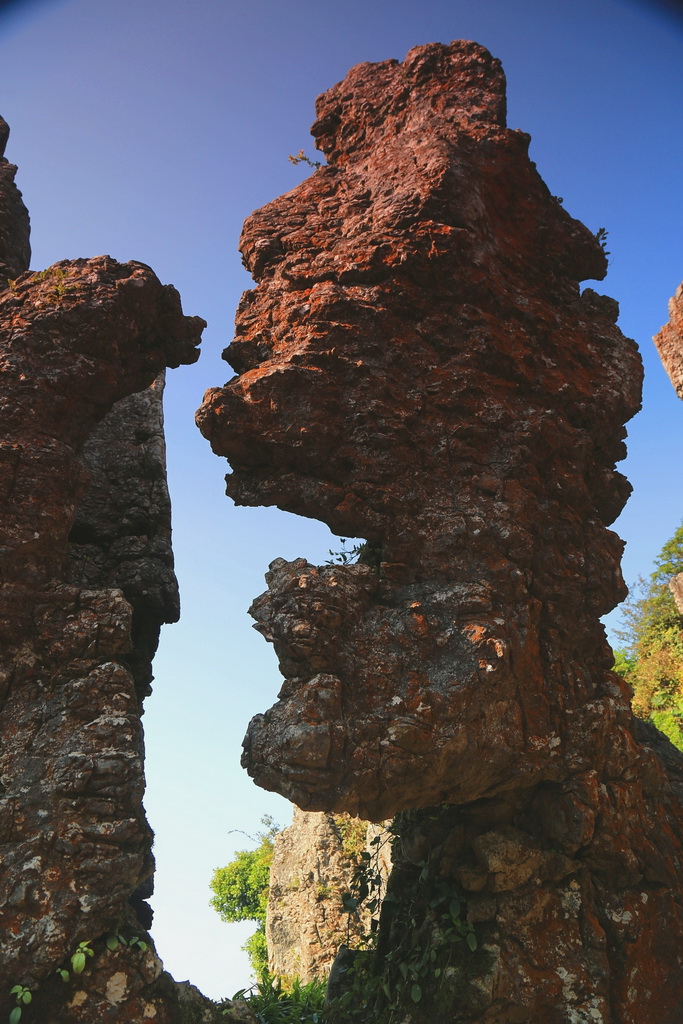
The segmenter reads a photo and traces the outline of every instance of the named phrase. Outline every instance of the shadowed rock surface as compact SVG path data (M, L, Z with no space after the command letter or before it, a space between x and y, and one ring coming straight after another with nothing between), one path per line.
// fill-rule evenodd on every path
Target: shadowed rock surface
M15 1003L10 986L27 985L34 997L21 1018L46 1024L180 1023L192 1005L196 1020L210 1020L208 1002L189 986L177 986L163 970L147 932L152 916L145 900L152 892L152 837L142 806L144 784L141 698L149 691L150 667L161 624L178 618L178 599L170 545L170 510L166 486L161 404L164 368L195 362L203 320L183 316L178 294L141 263L120 264L108 257L63 261L41 273L29 273L28 216L13 182L14 168L3 162L0 166L0 259L6 271L0 298L1 377L0 510L0 857L0 1010L5 1020ZM70 957L82 941L94 952L80 975L73 972ZM106 949L106 936L141 937L148 945ZM69 970L66 984L55 971Z
M257 627L275 647L285 680L274 708L251 721L243 761L255 781L308 809L349 812L377 821L400 811L388 910L382 916L376 960L339 1020L641 1024L647 1019L676 1024L683 995L681 885L681 757L662 735L634 720L599 619L626 595L620 570L621 542L609 529L631 490L614 465L625 456L623 424L639 409L642 372L636 346L617 329L618 304L578 284L607 272L600 242L549 193L528 156L529 135L505 127L505 81L499 62L474 42L416 47L404 60L360 65L317 101L316 142L329 164L246 220L241 241L244 262L258 283L239 303L235 338L224 354L238 376L207 393L197 421L216 453L230 459L227 493L242 505L272 505L326 522L335 533L368 539L360 565L316 567L301 559L271 564L267 592L253 603ZM443 923L447 896L468 927ZM474 928L476 951L464 940Z

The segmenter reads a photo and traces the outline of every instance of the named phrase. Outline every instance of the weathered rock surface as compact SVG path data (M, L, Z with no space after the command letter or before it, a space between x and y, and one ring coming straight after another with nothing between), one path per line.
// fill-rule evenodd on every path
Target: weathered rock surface
M292 824L275 836L266 922L266 935L270 971L282 977L299 977L306 981L326 976L342 944L357 945L362 936L370 932L371 916L365 908L350 913L343 907L342 896L354 892L354 878L363 852L372 856L377 873L386 881L390 868L388 836L371 824L350 817L295 809ZM379 844L371 843L377 834L382 836Z
M679 397L683 399L683 284L681 284L669 303L669 320L653 339L665 368Z
M620 540L608 530L631 490L614 466L625 454L623 425L640 407L641 365L635 345L616 328L617 303L578 284L606 273L601 245L548 191L527 154L529 136L505 127L505 83L499 63L473 42L415 48L404 60L360 65L319 100L313 133L329 164L247 220L240 245L258 286L240 301L235 339L224 354L239 375L207 393L197 421L216 453L231 460L227 491L239 504L270 504L326 522L334 532L368 539L361 565L315 567L303 559L271 565L267 592L252 606L259 630L274 644L285 680L274 708L251 721L243 762L260 786L282 792L304 809L351 812L375 820L406 811L375 963L342 1019L631 1024L652 1020L676 1024L683 995L681 799L683 759L660 734L635 720L598 618L624 598ZM441 920L458 903L463 928ZM478 950L472 955L464 937L473 927Z
M679 397L683 399L683 284L681 284L669 303L669 321L653 339L657 348L663 364ZM671 580L670 585L678 608L683 616L683 573Z
M677 607L683 616L683 574L679 574L670 581L670 585Z
M22 201L21 194L14 183L17 168L3 157L9 134L9 127L4 119L0 116L0 287L5 287L9 279L15 278L28 268L30 260L29 225L28 211Z
M203 320L183 316L178 294L140 263L120 264L107 257L62 262L40 273L28 272L28 217L13 183L14 167L0 165L0 257L8 286L0 294L0 415L3 427L0 449L0 736L0 853L3 869L0 885L0 1012L5 1018L15 1002L8 989L17 984L29 987L34 997L21 1019L49 1024L96 1022L177 1024L191 1002L198 1020L210 1020L211 1007L198 993L179 987L164 973L147 933L153 864L150 831L141 805L144 785L141 698L149 689L151 659L161 623L178 618L177 587L173 574L161 414L162 369L195 361ZM73 974L70 958L80 942L91 943L83 974ZM106 949L106 936L143 937L147 945ZM59 968L71 972L67 983L56 973Z

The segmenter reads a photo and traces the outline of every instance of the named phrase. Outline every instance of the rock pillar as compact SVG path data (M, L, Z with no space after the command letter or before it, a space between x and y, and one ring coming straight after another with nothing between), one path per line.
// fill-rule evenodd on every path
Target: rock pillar
M599 619L626 595L620 570L621 542L609 529L631 490L615 464L625 456L624 425L639 408L642 371L636 345L617 328L618 304L580 282L604 277L607 265L601 242L549 193L528 154L529 135L506 127L505 79L499 62L478 44L463 41L414 48L404 60L360 65L318 100L313 134L328 162L302 184L247 218L241 240L244 262L257 281L238 306L235 338L225 354L238 376L207 393L197 420L216 453L230 460L227 492L241 505L272 505L326 522L336 534L366 539L358 564L323 566L275 560L267 576L268 591L252 605L257 627L276 648L284 681L275 706L251 721L243 762L260 786L280 792L305 809L352 813L377 821L397 814L394 869L374 955L354 973L358 983L339 1020L636 1024L678 1021L683 990L680 952L683 936L680 784L683 760L662 735L634 720Z

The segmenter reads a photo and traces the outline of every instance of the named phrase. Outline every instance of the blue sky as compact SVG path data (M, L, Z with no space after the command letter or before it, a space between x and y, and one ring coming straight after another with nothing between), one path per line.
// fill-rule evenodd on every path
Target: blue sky
M157 837L156 941L168 969L216 996L229 994L249 981L245 956L238 950L251 927L223 924L208 906L208 878L247 840L230 829L254 834L266 812L286 824L288 804L255 788L239 767L240 743L250 716L271 706L280 685L275 661L267 644L251 628L246 608L263 589L266 565L277 556L324 561L334 542L325 526L270 509L236 509L223 493L225 467L194 428L193 415L206 387L220 385L233 374L219 353L231 339L233 314L242 290L250 285L236 249L242 221L253 209L295 186L308 171L286 160L301 148L315 156L309 133L315 97L359 62L403 57L413 45L469 37L487 46L503 63L508 79L509 125L532 134L531 154L549 187L591 230L607 227L611 262L607 280L595 287L621 302L620 329L640 343L646 367L644 410L630 425L626 471L635 492L615 529L628 541L623 570L628 581L650 570L652 559L683 518L683 476L680 470L683 406L672 390L649 339L667 319L667 301L683 277L681 169L683 165L683 20L664 5L625 0L336 0L37 0L0 6L0 111L13 129L6 156L19 165L17 180L31 213L34 270L66 258L102 254L145 262L181 291L185 311L208 320L201 361L170 374L166 410L175 551L183 605L182 623L165 629L155 667L155 691L145 713L148 759L147 811Z

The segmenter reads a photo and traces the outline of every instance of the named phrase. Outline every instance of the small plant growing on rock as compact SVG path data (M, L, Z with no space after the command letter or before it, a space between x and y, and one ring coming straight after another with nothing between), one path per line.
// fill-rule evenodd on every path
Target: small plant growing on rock
M32 995L30 989L24 985L17 984L10 989L10 994L14 996L17 1004L11 1011L9 1015L9 1024L18 1024L21 1018L23 1006L29 1005L32 1000Z
M322 161L314 161L305 155L303 148L296 155L288 154L288 160L295 165L302 163L306 164L315 170L316 170L322 166Z
M607 242L608 232L606 228L602 227L596 231L595 236L596 239L602 248L605 256L610 256L611 254L606 248Z
M119 947L119 945L133 949L137 949L141 952L146 952L148 946L146 942L136 936L129 938L124 937L122 934L109 934L106 939L106 945L109 950L113 952Z
M90 945L90 940L79 943L80 944L70 958L74 974L80 975L84 970L88 957L94 957L94 952Z

